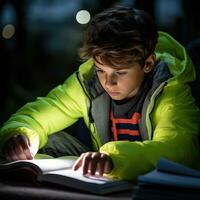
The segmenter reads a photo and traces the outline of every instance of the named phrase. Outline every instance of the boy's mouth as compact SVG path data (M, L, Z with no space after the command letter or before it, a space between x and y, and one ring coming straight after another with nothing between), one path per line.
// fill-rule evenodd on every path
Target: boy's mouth
M120 92L112 91L107 91L107 93L111 96L115 96L120 94Z

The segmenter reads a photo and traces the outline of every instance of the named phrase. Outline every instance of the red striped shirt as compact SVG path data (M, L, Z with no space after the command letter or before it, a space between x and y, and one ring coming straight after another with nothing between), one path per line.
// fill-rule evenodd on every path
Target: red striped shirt
M141 114L135 111L130 119L122 118L116 118L114 117L112 111L110 114L111 124L111 128L113 135L114 142L115 141L120 140L133 141L137 140L141 140L139 129L139 122L141 118Z

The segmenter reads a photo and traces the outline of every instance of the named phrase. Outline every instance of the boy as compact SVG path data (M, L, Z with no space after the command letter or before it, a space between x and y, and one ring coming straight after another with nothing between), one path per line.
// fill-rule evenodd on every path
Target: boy
M156 26L150 17L143 11L130 8L117 7L106 10L99 14L92 20L87 32L84 46L81 50L81 57L88 60L80 66L79 70L73 74L61 85L54 89L45 98L39 98L34 102L27 104L15 113L3 126L0 133L0 139L2 154L7 160L32 159L38 149L44 146L49 136L71 125L79 118L83 117L86 125L90 131L93 147L92 151L82 153L73 167L75 171L81 167L84 174L88 173L92 175L97 174L101 175L105 173L112 177L116 177L128 180L132 180L138 176L153 169L161 156L172 160L192 166L199 155L197 140L199 129L199 111L194 103L188 83L195 79L195 70L183 47L168 34L160 32L159 38ZM69 140L70 144L77 142Z

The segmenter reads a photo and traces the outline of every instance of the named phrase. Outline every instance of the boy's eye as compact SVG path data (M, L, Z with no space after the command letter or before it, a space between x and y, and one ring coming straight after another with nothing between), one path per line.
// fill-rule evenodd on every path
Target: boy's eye
M99 73L103 73L103 70L100 69L96 69L96 72Z
M124 75L128 73L125 71L117 71L116 74L119 75Z

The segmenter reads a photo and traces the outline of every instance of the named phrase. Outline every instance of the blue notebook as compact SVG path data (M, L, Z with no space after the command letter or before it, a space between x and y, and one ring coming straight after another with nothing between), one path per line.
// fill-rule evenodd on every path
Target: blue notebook
M181 187L197 189L198 187L200 190L200 171L193 169L178 163L165 159L163 159L163 158L159 160L157 164L156 169L146 174L142 175L138 177L138 183L142 183L163 185Z

